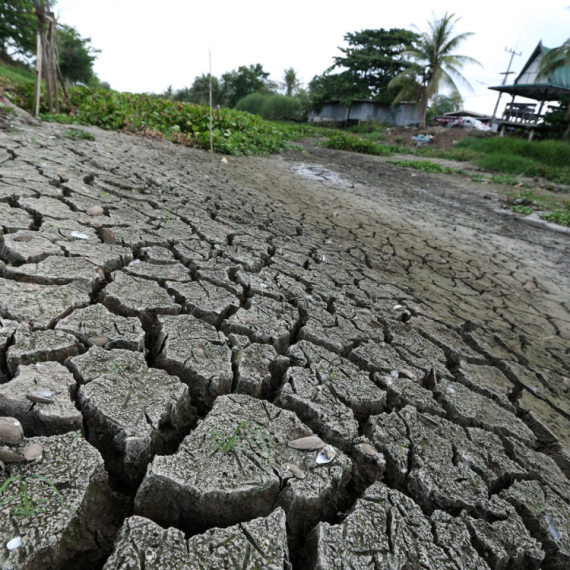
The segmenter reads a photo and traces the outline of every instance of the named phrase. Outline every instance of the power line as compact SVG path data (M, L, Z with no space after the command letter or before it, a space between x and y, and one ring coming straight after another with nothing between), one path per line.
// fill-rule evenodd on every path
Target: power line
M519 56L522 55L522 52L516 53L516 49L510 49L505 47L505 51L511 54L507 70L508 71L499 73L505 76L501 85L505 85L508 75L509 75L515 72L510 71L511 66L515 55ZM502 94L500 91L495 108L492 117L491 122L494 122Z

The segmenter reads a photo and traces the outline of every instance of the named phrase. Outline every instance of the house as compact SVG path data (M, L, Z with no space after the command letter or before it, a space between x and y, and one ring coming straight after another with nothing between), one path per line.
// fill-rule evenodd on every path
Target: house
M542 57L551 50L543 45L541 40L512 85L491 86L489 89L512 95L511 103L507 103L501 119L493 119L495 124L504 132L505 128L522 128L530 131L529 140L533 137L535 130L542 128L542 124L545 114L544 104L549 101L558 101L570 95L570 65L564 65L559 68L549 77L538 77ZM515 102L516 97L522 97L538 101L538 110L537 103L521 102ZM549 104L546 111L557 107Z
M348 122L353 123L363 121L374 121L397 126L414 125L419 123L419 110L415 102L401 102L391 107L385 106L373 101L365 100L354 100L349 107L345 106L338 99L324 103L321 112L309 112L309 121L314 122Z

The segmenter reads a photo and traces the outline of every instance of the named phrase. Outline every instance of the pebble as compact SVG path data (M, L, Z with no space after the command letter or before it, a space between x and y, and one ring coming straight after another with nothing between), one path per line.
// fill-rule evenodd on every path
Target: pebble
M16 453L6 449L0 449L0 460L4 463L16 463L26 461L23 455Z
M23 441L24 437L23 429L21 423L16 419L12 417L0 417L0 440L4 441L9 445L18 445Z
M91 216L98 216L104 214L104 209L100 206L98 205L90 207L87 211L87 214Z
M109 342L109 338L105 336L100 335L98 336L94 336L87 339L87 342L88 346L98 346L102 347L103 346Z
M29 233L17 232L12 236L12 240L14 241L23 242L27 242L32 240L34 236L33 235Z
M370 456L375 455L378 453L370 444L364 443L363 444L359 444L357 447L365 454Z
M42 456L43 452L43 447L38 443L31 443L24 451L24 458L28 461L32 461Z
M299 479L304 479L305 477L305 473L298 467L294 464L290 463L285 463L283 464L285 468L285 469L289 471L293 476Z
M104 229L101 235L102 235L103 242L112 245L116 244L115 243L115 237L114 233L110 230L108 229Z
M92 226L99 227L103 224L102 223L98 218L92 218L88 219L88 221Z

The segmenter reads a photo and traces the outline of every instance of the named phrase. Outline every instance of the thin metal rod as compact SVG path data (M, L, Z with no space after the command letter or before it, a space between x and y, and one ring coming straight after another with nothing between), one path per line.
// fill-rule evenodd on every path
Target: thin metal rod
M213 160L213 121L212 98L212 76L211 55L211 51L209 48L209 95L210 117L210 148L211 160Z

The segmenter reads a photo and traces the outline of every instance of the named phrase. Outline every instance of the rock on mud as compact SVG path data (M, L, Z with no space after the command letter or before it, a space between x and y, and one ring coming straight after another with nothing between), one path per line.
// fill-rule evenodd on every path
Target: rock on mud
M338 568L378 569L431 568L442 570L490 570L471 544L467 530L462 522L438 511L434 515L436 528L446 527L447 532L433 535L430 521L412 499L378 482L368 488L341 524L333 525L322 522L312 531L308 539L308 560L305 568L312 570L332 570Z
M135 499L135 513L149 518L164 526L174 525L186 531L199 532L215 526L223 527L267 515L276 507L281 506L285 511L292 538L295 542L322 518L335 512L335 504L342 495L351 473L351 461L339 451L331 463L319 466L316 462L317 451L302 451L289 448L287 442L312 434L310 430L293 415L266 402L243 395L219 396L212 410L200 425L183 442L174 456L157 456L149 467ZM236 445L225 452L217 446L226 444L241 423L244 433L236 437ZM305 473L304 479L296 478L283 464L292 463Z
M79 388L78 401L88 431L89 441L99 449L105 459L109 472L126 484L136 484L142 477L147 465L156 453L173 451L195 421L195 412L191 405L187 387L176 378L161 370L133 366L129 369L120 367L114 355L126 357L125 351L105 350L93 346L85 357L92 357L92 363L100 367L100 374ZM101 350L109 355L106 361L99 357Z
M19 367L16 375L9 383L0 385L0 414L15 417L21 422L27 436L45 436L61 434L82 429L83 421L82 416L75 406L73 400L76 394L76 383L73 377L65 367L55 361L46 363Z
M13 506L24 506L20 499L2 507L0 520L0 566L6 570L66 570L72 567L80 567L100 564L111 551L113 538L126 511L126 503L120 496L112 494L108 487L105 468L100 453L82 438L71 434L58 436L33 438L25 443L39 443L44 449L41 462L12 464L9 475L22 477L27 481L29 498L33 501L45 500L49 502L40 505L46 511L23 518L11 511ZM42 475L57 487L63 499L62 505L52 488L40 479L29 477L34 474ZM5 545L19 535L21 539L21 546L13 550L6 550ZM0 472L0 485L8 478L8 474Z
M126 520L116 540L114 551L102 570L160 570L180 568L196 569L205 568L261 568L268 570L285 570L289 569L286 529L286 520L284 511L279 508L266 517L256 519L223 529L213 529L185 540L184 533L174 528L164 529L148 519L136 516L131 517Z
M76 310L70 315L59 322L56 326L56 330L73 334L84 344L89 345L92 338L97 337L103 337L107 339L103 346L108 349L125 349L135 351L143 351L145 343L145 334L142 328L140 320L134 317L123 317L110 312L103 304L89 305L84 309Z

